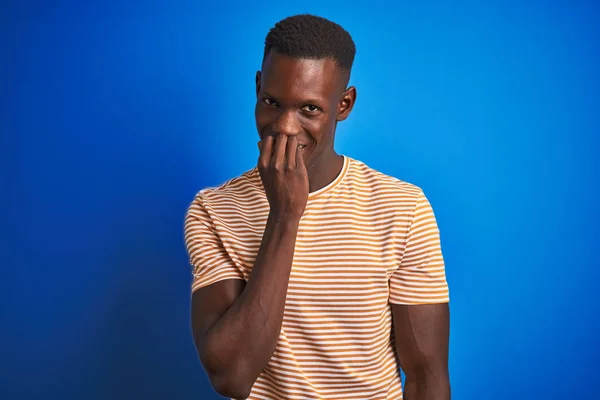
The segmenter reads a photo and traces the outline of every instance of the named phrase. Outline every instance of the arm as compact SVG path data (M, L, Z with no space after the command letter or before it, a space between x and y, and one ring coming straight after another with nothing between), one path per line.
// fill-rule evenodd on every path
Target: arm
M448 366L449 316L449 308L447 303L439 304L403 305L393 304L392 309L396 349L400 365L406 376L404 395L404 400L450 400L450 388Z
M192 300L192 325L196 347L201 361L215 390L223 396L237 398L247 398L255 381L267 364L275 348L280 332L298 225L298 221L280 222L270 216L266 226L261 246L248 282L233 279L222 281L195 291Z
M296 239L300 220L305 208L309 189L308 178L296 136L288 138L280 133L275 144L273 136L267 136L259 145L261 152L258 167L270 209L262 240L248 282L225 279L211 285L195 288L192 300L192 323L195 343L199 357L216 391L223 396L237 398L247 398L256 380L267 364L275 349L281 328ZM213 279L212 274L220 265L234 269L216 233L211 231L210 224L190 216L187 233L188 246L198 275ZM224 274L220 276L235 277L235 273Z
M441 248L439 231L433 210L422 190L417 197L414 211L407 233L405 246L399 266L390 279L390 294L396 349L400 366L406 376L404 395L405 400L450 400L450 388L448 368L449 312L449 291L445 271L445 265Z

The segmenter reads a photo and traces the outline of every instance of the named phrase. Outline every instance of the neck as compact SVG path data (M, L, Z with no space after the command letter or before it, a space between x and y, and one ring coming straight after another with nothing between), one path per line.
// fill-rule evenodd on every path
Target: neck
M343 157L334 151L317 161L307 168L307 170L309 181L309 188L310 194L321 189L331 183L340 173L343 167Z

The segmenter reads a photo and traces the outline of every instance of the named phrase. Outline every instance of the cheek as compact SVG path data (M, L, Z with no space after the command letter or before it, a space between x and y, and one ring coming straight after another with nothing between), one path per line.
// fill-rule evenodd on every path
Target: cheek
M320 145L326 144L330 144L333 140L335 129L335 125L332 121L329 120L325 121L321 121L313 124L310 129L311 134L317 143L322 144Z
M317 119L306 120L304 126L309 133L313 136L320 141L324 140L328 134L330 130L330 122L328 118L315 118Z
M258 106L257 106L255 110L255 117L257 128L260 130L264 129L269 123L269 117L268 115L262 107Z
M272 124L276 122L278 118L278 111L274 108L262 106L259 102L255 108L255 116L257 123L263 126Z

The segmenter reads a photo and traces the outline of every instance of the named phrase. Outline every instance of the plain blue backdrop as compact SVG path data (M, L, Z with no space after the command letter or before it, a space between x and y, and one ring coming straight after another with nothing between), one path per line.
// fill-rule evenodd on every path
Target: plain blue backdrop
M280 2L251 5L247 2L137 1L3 2L0 15L1 51L1 149L3 220L0 308L0 399L216 399L194 352L189 320L190 272L183 241L183 216L197 190L220 183L255 166L257 137L253 116L255 71L259 68L265 34L278 19L307 11L330 18L347 28L356 40L357 56L351 81L359 95L351 117L339 126L336 150L425 189L438 218L451 293L452 324L450 370L454 399L598 399L600 321L598 241L599 204L600 8L593 1L449 2Z

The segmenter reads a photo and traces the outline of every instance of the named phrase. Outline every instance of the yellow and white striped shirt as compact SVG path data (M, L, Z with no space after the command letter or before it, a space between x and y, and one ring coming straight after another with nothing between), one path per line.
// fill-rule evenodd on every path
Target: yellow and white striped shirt
M345 156L342 171L329 185L309 195L307 206L299 225L282 326L276 349L270 361L253 386L249 399L402 399L402 388L396 357L390 304L424 304L449 302L449 294L437 223L430 203L420 188L372 169L360 161ZM270 209L257 167L217 187L201 189L188 209L185 222L185 239L193 270L192 291L224 279L249 279Z

